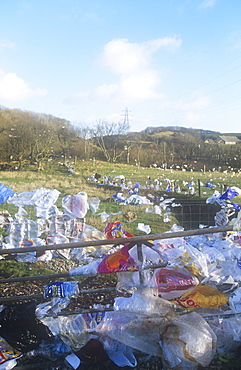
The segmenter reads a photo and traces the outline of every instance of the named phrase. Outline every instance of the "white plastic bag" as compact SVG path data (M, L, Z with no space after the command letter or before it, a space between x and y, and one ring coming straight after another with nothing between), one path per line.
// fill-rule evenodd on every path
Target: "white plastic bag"
M89 208L87 194L84 192L80 192L76 195L69 195L65 196L62 200L62 205L65 211L65 214L69 216L71 218L76 218L76 217L80 218L84 218Z
M133 353L133 350L128 346L115 340L108 337L106 337L102 339L102 340L105 350L109 358L118 366L123 367L127 366L132 367L136 367L137 365L137 361Z

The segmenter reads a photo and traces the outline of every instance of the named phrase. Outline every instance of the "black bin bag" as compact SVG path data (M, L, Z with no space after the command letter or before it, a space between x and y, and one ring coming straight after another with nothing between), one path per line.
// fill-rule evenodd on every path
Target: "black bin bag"
M53 336L48 327L44 325L41 321L37 319L35 313L36 305L36 301L31 301L26 303L16 304L10 305L5 307L0 313L0 336L4 338L11 346L22 353L25 353L37 348L42 340L49 340Z

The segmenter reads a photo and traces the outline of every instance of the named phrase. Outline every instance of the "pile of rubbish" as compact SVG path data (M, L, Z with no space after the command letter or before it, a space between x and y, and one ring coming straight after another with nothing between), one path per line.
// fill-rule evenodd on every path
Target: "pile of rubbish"
M196 369L200 366L207 367L217 354L224 355L237 349L241 343L241 211L234 218L230 201L234 193L230 194L230 189L221 196L215 195L206 202L219 202L222 208L215 216L215 225L220 229L231 226L232 232L216 232L215 228L202 229L202 233L190 235L181 226L173 225L167 239L164 233L159 236L149 235L139 241L117 221L107 223L103 233L85 224L84 217L91 207L96 213L99 203L98 198L88 199L86 192L66 196L62 199L63 213L54 205L60 193L56 190L38 189L32 192L16 193L3 185L0 188L0 203L7 202L18 207L18 211L13 219L8 213L1 212L0 223L7 233L1 244L2 250L17 248L16 260L32 262L52 259L55 255L79 261L79 266L70 270L68 274L73 278L80 276L95 276L113 273L117 275L116 289L124 295L116 298L113 306L93 305L93 310L85 313L73 313L66 311L71 299L77 297L80 293L77 281L51 283L43 287L43 295L47 300L39 305L33 302L9 304L0 306L0 370L14 368L22 356L33 357L42 356L54 362L61 358L68 369L78 369L86 363L83 354L83 349L89 348L90 353L98 353L94 361L103 361L105 355L120 367L136 367L138 363L138 354L143 353L148 356L156 356L162 359L164 369ZM58 245L71 242L89 241L88 246L57 250ZM25 204L35 206L37 220L31 220L26 218ZM47 250L40 256L36 256L36 248L45 244L57 245L52 251ZM103 240L103 246L91 245L92 240ZM132 238L136 241L117 243L119 239ZM33 252L24 252L25 247L33 246ZM23 249L23 253L19 253L19 247ZM110 238L114 244L107 243ZM127 298L124 293L130 293Z

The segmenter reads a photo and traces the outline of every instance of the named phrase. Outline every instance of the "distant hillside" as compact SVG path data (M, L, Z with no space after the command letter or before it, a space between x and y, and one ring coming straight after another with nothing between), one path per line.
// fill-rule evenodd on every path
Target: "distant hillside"
M187 128L179 126L164 126L154 127L150 126L140 132L142 134L154 135L155 136L172 135L175 133L180 133L193 135L197 137L197 134L200 138L202 142L208 139L212 139L214 140L220 136L220 135L231 136L235 136L239 138L240 140L241 136L241 133L223 133L216 131L200 129Z
M183 132L190 133L194 131L195 131L201 134L215 134L219 135L222 133L216 131L199 129L187 128L179 126L167 126L151 127L152 126L148 127L144 130L142 132L150 134L161 132L169 131L178 132Z

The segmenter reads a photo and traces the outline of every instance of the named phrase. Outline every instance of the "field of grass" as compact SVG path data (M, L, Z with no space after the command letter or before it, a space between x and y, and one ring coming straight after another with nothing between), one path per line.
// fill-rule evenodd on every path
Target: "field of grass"
M29 167L21 171L9 172L11 171L1 171L1 183L9 187L19 193L41 188L52 189L56 189L60 191L60 195L56 203L57 207L62 211L62 199L65 195L74 194L85 191L89 198L96 197L100 198L100 206L97 212L116 213L123 211L120 215L113 215L108 218L108 222L119 221L123 224L123 229L130 232L135 235L143 235L144 232L136 230L137 224L141 222L150 225L152 234L161 233L165 231L169 231L175 220L165 223L162 216L158 216L153 213L146 213L147 206L136 205L121 205L113 201L113 195L120 190L113 188L109 189L103 186L87 181L89 177L97 172L103 177L105 175L112 179L116 176L121 175L125 175L126 181L139 182L144 188L149 175L152 180L159 179L161 189L165 191L167 184L166 179L175 180L175 184L180 186L181 194L187 193L188 189L186 183L192 184L198 195L198 181L200 181L201 197L205 199L213 195L214 189L205 186L206 181L212 183L217 191L221 191L224 185L241 187L241 173L195 172L167 170L162 170L155 168L143 168L135 166L109 163L97 161L78 161L74 166L75 174L71 175L66 166L50 163L43 172L37 172L35 167ZM86 216L86 223L103 232L106 223L101 222L100 216L95 215L89 210ZM0 205L0 210L8 210L13 217L18 209L6 202ZM35 219L35 211L32 205L23 207L28 211L28 218ZM132 222L128 222L124 215L128 212L134 212L137 219ZM241 198L236 197L235 202L240 204ZM130 194L124 192L124 196L128 197ZM170 195L166 193L167 197Z

